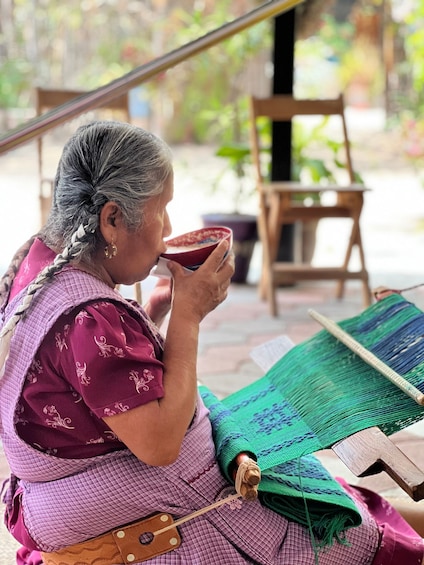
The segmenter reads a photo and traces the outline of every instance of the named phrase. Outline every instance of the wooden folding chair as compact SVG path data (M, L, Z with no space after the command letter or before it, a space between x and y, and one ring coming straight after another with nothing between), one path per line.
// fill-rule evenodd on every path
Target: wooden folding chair
M35 104L37 116L42 114L47 111L66 103L85 93L84 91L76 90L68 90L36 87L35 92ZM51 205L51 201L54 179L45 173L44 148L43 136L37 138L37 145L38 163L41 224L44 225L48 215ZM96 111L96 118L102 115L106 117L118 117L125 121L130 122L129 98L127 93L110 101L98 111Z
M45 112L70 101L85 93L84 91L76 90L67 90L36 87L35 92L36 114L40 115ZM54 179L45 173L45 165L43 152L44 146L43 138L42 136L37 139L38 164L39 180L39 191L41 222L44 225L51 207ZM127 122L131 122L128 94L123 94L96 110L95 117L107 119L113 117ZM135 299L140 303L142 299L141 284L136 282L134 286Z
M370 190L355 181L344 111L344 104L342 95L334 99L297 99L289 95L276 95L266 98L251 97L250 102L251 134L251 147L259 199L258 225L263 254L263 259L260 286L261 297L269 301L271 315L277 316L276 286L283 282L305 280L338 280L337 297L342 299L346 279L358 279L362 281L364 307L370 304L371 296L360 229L360 217L363 206L364 192ZM262 139L260 134L259 119L264 117L274 122L290 122L295 116L338 116L340 124L346 160L345 164L350 184L325 186L291 181L269 181L264 170L263 157L265 153ZM351 230L346 246L343 264L339 267L317 267L307 263L278 261L278 250L283 226L287 224L315 221L323 218L349 218L351 222ZM303 194L319 195L330 191L336 193L336 202L332 205L318 203L307 207L297 198ZM358 271L348 270L354 246L359 250L360 267Z

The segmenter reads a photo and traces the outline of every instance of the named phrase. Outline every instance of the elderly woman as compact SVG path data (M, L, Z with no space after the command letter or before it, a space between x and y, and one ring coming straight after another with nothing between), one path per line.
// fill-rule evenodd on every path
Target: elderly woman
M145 279L166 247L164 239L172 233L167 207L173 196L173 171L170 151L164 142L142 129L118 122L98 122L80 128L65 146L56 174L53 205L48 221L39 234L18 251L2 281L1 295L3 299L1 345L4 376L0 384L1 436L12 474L5 494L7 527L24 548L18 554L19 563L94 563L104 565L142 562L137 546L148 546L151 540L141 540L137 523L158 514L164 523L184 517L223 498L234 486L224 477L217 462L208 413L198 393L196 369L199 328L201 320L225 299L233 271L233 256L223 241L198 270L188 273L174 261L169 264L173 282L160 281L144 308L120 295L115 287ZM181 524L164 547L154 547L147 561L153 564L235 564L240 563L311 565L420 564L424 553L422 541L393 508L373 494L346 486L362 517L362 524L346 531L345 539L318 552L308 529L266 508L257 500L226 504ZM135 523L135 541L127 547L125 525ZM169 313L169 321L165 339L157 328Z

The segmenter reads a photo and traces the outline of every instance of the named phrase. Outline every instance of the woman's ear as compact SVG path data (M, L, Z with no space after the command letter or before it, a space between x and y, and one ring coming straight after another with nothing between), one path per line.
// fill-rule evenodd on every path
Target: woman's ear
M121 222L122 215L119 206L115 202L109 201L103 207L100 213L99 222L99 227L105 241L109 242L116 241L116 232Z

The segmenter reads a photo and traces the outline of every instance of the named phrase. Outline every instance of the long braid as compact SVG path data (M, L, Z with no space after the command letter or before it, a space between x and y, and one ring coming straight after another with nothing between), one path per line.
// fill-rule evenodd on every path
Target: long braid
M27 291L22 301L17 308L13 315L3 327L0 333L0 378L3 376L4 366L8 356L10 345L10 341L13 336L16 326L28 310L36 293L40 288L66 265L73 260L77 260L79 256L84 252L85 245L97 228L98 222L98 217L92 217L85 226L81 224L75 233L72 235L70 245L64 248L62 252L56 256L53 262L42 270L33 282L28 286Z
M37 235L34 235L19 248L14 255L6 271L0 280L0 308L7 302L12 284L21 264L27 255Z

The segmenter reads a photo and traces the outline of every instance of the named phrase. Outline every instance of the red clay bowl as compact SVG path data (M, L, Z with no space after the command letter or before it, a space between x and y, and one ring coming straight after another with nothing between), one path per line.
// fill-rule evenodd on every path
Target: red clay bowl
M206 260L209 255L217 246L221 240L226 239L230 242L230 248L232 244L232 229L221 226L213 226L186 233L166 241L167 247L166 252L162 254L163 257L173 260L190 269L196 269Z

